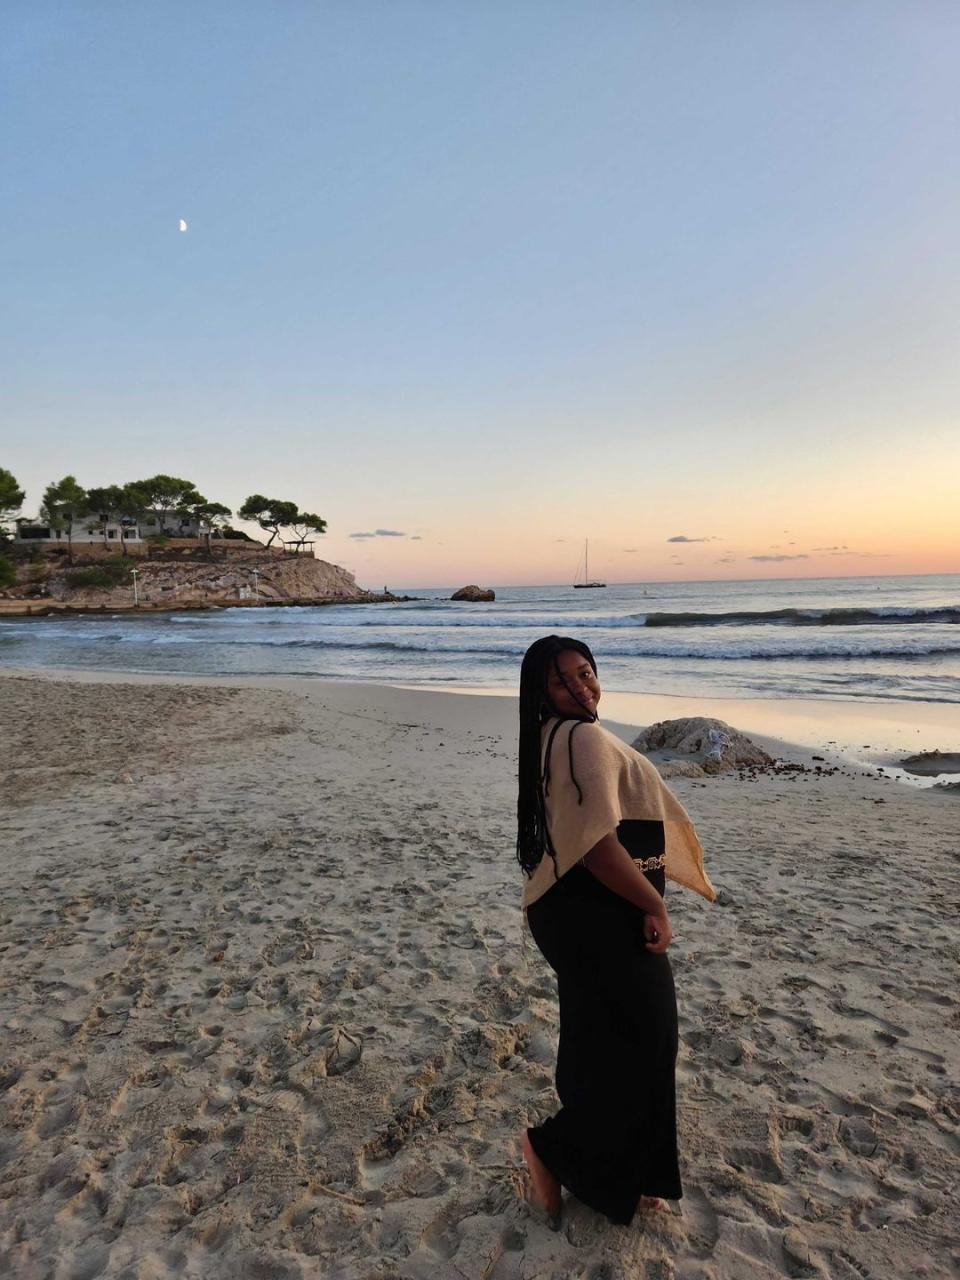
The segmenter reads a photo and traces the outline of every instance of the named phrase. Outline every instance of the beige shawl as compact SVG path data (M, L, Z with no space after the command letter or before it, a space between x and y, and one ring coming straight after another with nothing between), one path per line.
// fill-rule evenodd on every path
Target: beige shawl
M556 869L549 853L545 853L532 876L525 878L523 898L524 908L539 899L563 875L624 819L663 821L665 841L665 876L713 901L717 894L704 870L702 848L688 814L661 778L653 764L596 722L570 720L562 722L553 737L548 773L544 780L547 821L556 856ZM558 719L554 717L543 726L541 740L541 768L546 769L546 747ZM571 775L571 732L573 771Z

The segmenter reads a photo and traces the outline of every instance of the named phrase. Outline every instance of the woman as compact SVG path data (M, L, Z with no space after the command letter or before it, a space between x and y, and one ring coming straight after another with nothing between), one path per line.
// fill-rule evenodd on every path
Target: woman
M536 943L557 975L561 1020L555 1084L563 1108L540 1125L522 1131L521 1141L534 1192L555 1227L559 1225L562 1186L616 1223L629 1224L636 1211L682 1195L677 1155L674 1076L677 1047L677 1009L668 949L673 934L663 896L666 875L712 901L717 896L704 871L701 848L687 814L649 762L598 724L597 708L601 694L594 658L585 643L551 635L532 644L521 667L517 858L525 874L524 909Z

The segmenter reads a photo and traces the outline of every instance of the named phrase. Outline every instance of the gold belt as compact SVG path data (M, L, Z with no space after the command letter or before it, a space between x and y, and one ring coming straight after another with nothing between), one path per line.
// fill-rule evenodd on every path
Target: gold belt
M644 871L661 869L665 867L665 853L658 856L641 859L634 858L633 860L639 870Z

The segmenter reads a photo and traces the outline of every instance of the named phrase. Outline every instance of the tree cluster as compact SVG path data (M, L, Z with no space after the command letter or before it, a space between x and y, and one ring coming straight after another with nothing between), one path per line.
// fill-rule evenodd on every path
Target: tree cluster
M249 496L236 514L239 518L256 522L270 536L267 544L268 548L279 535L282 528L291 529L294 535L293 540L301 549L311 532L321 534L326 531L327 522L315 513L301 512L295 503L284 500L272 499L259 494Z
M157 515L159 535L167 534L167 522L170 517L197 522L209 534L225 525L232 513L224 504L208 501L192 482L176 477L160 474L128 483L85 488L70 474L48 485L44 492L39 517L53 529L66 533L72 559L72 535L79 522L94 520L106 539L106 526L112 522L128 529L143 520L149 511ZM9 471L0 467L0 523L13 519L22 506L25 494Z
M40 517L52 528L66 533L72 560L72 536L78 522L95 519L106 541L106 526L111 523L132 528L152 512L157 516L159 535L168 534L167 520L196 522L209 540L212 533L232 533L228 521L233 513L224 504L208 501L189 480L159 473L147 479L85 489L71 474L47 486L41 505ZM270 536L266 546L271 545L284 528L292 531L294 543L301 549L311 532L323 534L328 522L314 513L300 511L295 503L254 494L248 497L236 514L239 518L256 522ZM25 494L10 471L0 468L0 533L4 533L4 522L12 520L23 505Z

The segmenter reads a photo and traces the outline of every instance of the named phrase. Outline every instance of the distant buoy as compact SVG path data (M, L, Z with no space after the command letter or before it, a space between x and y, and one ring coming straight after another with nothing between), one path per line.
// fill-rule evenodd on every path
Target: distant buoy
M182 217L179 221L179 230L182 232L186 232L188 228L188 224Z

